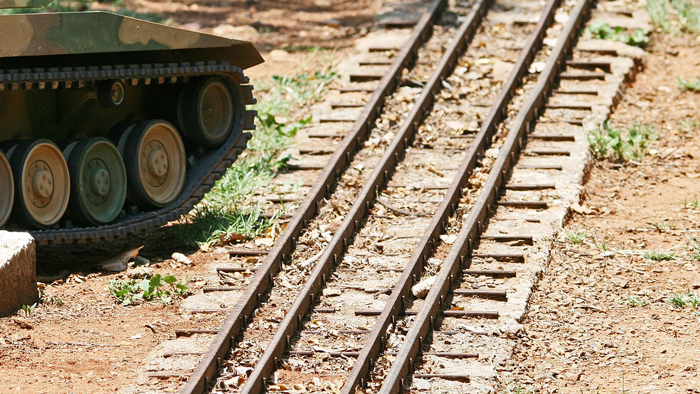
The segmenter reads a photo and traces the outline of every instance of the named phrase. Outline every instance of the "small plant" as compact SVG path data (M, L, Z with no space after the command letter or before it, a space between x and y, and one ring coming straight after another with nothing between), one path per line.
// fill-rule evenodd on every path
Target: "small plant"
M647 0L647 10L654 26L661 29L665 32L669 32L671 29L671 25L668 18L668 12L667 8L668 0Z
M697 128L698 124L698 121L694 118L687 118L680 121L680 125L682 130L687 131L691 131Z
M695 293L690 293L687 295L688 301L688 303L694 310L699 308L700 306L700 297Z
M601 159L609 158L619 162L633 161L637 162L641 162L646 154L649 142L657 138L653 126L646 126L636 122L624 132L618 128L614 128L610 126L610 120L605 120L598 130L590 131L588 138L590 148L596 158Z
M678 86L681 91L700 92L700 78L696 77L694 81L692 82L686 80L680 77L677 78L678 84Z
M647 305L647 300L646 298L628 294L627 293L626 298L627 302L630 307L642 307Z
M691 200L682 200L683 208L688 209L697 209L700 205L700 200L696 197Z
M664 232L665 230L669 230L673 228L673 226L664 219L662 222L659 222L653 223L650 225L660 233Z
M573 231L568 233L567 232L566 238L568 241L574 244L579 245L583 243L589 236L585 231Z
M611 27L608 23L600 22L595 22L585 29L584 34L588 34L593 38L599 39L619 41L629 45L644 47L649 43L648 35L648 31L641 29L635 29L630 35L624 27Z
M180 284L175 277L170 275L164 277L158 273L150 278L139 281L132 279L127 281L113 280L109 282L108 287L110 294L123 306L134 305L143 300L148 301L159 299L163 305L171 304L173 295L184 296L188 295L188 288L185 284L187 280ZM164 288L166 284L169 285L169 289Z
M26 317L27 317L31 316L33 312L37 305L37 303L35 303L31 305L22 305L22 309Z
M683 309L688 303L687 295L686 294L678 293L673 293L668 297L667 301L673 308L678 309Z
M652 251L650 252L645 252L643 256L645 258L654 261L664 261L673 260L674 256L674 253Z
M62 299L58 297L48 296L45 301L46 302L53 305L58 306L60 306L64 304L63 300Z
M700 32L700 6L696 1L680 0L647 0L647 10L654 26L667 33L696 33Z

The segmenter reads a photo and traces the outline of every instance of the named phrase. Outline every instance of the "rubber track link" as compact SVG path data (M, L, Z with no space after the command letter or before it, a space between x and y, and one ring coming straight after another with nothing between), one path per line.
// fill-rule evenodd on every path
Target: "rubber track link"
M193 157L188 157L188 170L183 191L178 199L168 207L152 211L140 212L134 207L127 204L126 211L113 223L104 226L79 228L70 226L68 222L62 221L63 228L29 231L39 245L108 241L161 226L190 212L193 208L225 173L246 147L252 135L242 130L254 130L256 111L245 109L241 118L237 120L230 138L220 147L205 155L196 162L192 163ZM120 79L131 85L144 84L159 84L183 82L192 77L217 75L233 79L240 87L241 97L244 104L249 105L257 103L252 94L253 88L239 67L223 62L210 62L125 65L90 67L76 67L41 69L25 69L0 71L0 91L21 89L30 90L83 88L101 80Z

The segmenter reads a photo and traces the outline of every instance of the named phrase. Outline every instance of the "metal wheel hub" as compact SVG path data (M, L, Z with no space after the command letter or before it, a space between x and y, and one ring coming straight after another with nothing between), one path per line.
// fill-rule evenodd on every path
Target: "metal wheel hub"
M84 181L88 184L89 190L93 193L88 195L89 200L94 204L98 205L104 203L111 189L111 177L107 165L101 159L93 159L88 165Z
M125 93L124 86L120 83L116 83L114 84L113 84L110 91L111 95L111 99L114 105L117 106L121 105L124 101L125 97Z
M230 96L223 85L217 84L211 84L202 93L200 105L200 114L202 127L205 132L217 135L226 132L231 120L233 111Z
M161 143L157 141L153 141L148 144L147 149L144 150L144 164L146 167L147 171L143 171L147 174L147 181L153 186L158 186L162 184L166 175L168 174L169 162L166 150Z
M34 205L40 208L45 207L50 201L54 191L54 180L52 172L46 163L42 161L37 161L30 166L29 175L31 177L32 181L28 188L31 193L31 200Z

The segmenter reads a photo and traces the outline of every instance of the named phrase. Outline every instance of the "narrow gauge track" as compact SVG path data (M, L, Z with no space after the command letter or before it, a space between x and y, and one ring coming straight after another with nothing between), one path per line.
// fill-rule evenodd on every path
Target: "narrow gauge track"
M393 60L388 71L382 79L350 130L343 139L300 206L271 250L267 253L263 263L256 269L256 273L237 304L225 320L205 355L183 389L182 393L202 393L208 390L209 386L227 354L237 339L251 323L251 316L257 311L265 295L271 287L284 262L289 260L306 226L314 217L322 206L323 201L328 195L350 161L362 147L379 115L388 95L396 90L404 69L411 67L416 60L420 48L431 36L434 22L438 19L446 2L441 0L434 0L418 22L410 38Z
M343 343L353 343L364 346L361 352L319 350L335 360L345 360L332 368L348 370L347 357L358 358L344 383L343 392L352 393L358 385L366 385L377 359L387 345L388 328L408 307L410 290L434 252L443 230L456 220L450 216L455 212L468 212L467 220L423 306L409 331L388 376L379 378L384 392L400 391L430 325L438 316L439 309L460 265L469 261L471 251L505 176L513 165L525 131L529 128L537 112L541 110L588 5L587 0L581 0L570 16L570 20L532 94L527 98L502 145L497 160L486 169L490 176L477 193L467 194L478 197L468 211L457 209L465 187L479 165L485 167L483 158L508 113L508 106L540 47L548 26L552 24L559 1L552 0L548 3L507 80L476 136L458 138L471 144L468 152L448 147L456 145L421 124L429 114L438 93L453 88L447 80L476 32L492 2L483 0L474 4L432 76L425 83L421 95L388 148L359 192L351 194L355 202L350 210L340 215L342 222L327 246L303 264L316 265L281 323L261 330L274 335L262 356L245 359L248 365L255 365L243 388L243 392L261 392L287 351L287 364L301 372L322 374L315 369L304 368L299 361L320 353L309 339L319 335L337 309L326 304L337 292L327 284L342 285L361 300L369 287L363 287L344 273L358 273L357 264L363 253L367 260L388 257L405 260L386 246L376 248L379 256L368 253L375 226L387 218L402 218L396 224L410 230L413 243L406 250L415 252L404 265L375 265L373 269L392 274L402 272L401 278L391 280L393 291L382 312L351 310L352 315L379 315L379 319L358 319L366 327L333 332L344 336ZM360 143L372 130L370 121L378 118L383 95L396 87L396 78L404 67L413 62L444 4L436 0L419 23L409 43L392 63L393 74L387 75L349 134L345 138L278 242L258 269L250 285L218 333L214 343L184 389L183 393L205 392L219 366L225 365L221 378L241 360L240 347L233 350L233 363L222 358L240 334L245 342L247 331L261 328L254 319L265 314L256 308L268 301L275 295L263 296L273 282L282 262L294 257L294 243L303 242L304 225L326 207L320 201L331 192L331 185L344 175L343 166L362 156L352 152L361 151ZM445 163L462 160L460 168L433 168L432 163L422 166L444 180L452 180L449 188L439 185L419 188L428 192L405 193L409 188L401 184L401 173L412 170L404 163L418 161L427 145L431 156ZM402 189L401 198L415 203L405 208L395 206L401 201L391 201L392 195L375 198L390 179L399 181L388 189ZM487 312L464 311L444 314L465 317L494 317ZM312 331L302 331L301 340L291 341L302 326ZM330 275L344 253L345 257L332 280ZM417 204L434 206L428 211L416 211ZM454 353L441 356L463 358L471 355ZM339 314L339 321L348 321L348 315ZM303 319L311 310L311 318L304 324ZM494 296L488 293L471 292L475 295ZM331 291L320 297L324 286ZM425 233L415 247L420 231ZM267 308L280 308L276 303ZM217 389L227 387L217 383ZM406 217L411 219L406 228ZM461 377L441 376L448 379ZM253 335L246 340L255 341Z

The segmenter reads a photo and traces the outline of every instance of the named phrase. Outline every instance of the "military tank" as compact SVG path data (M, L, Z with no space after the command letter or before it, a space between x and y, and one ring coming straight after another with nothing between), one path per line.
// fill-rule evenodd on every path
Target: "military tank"
M189 212L235 160L245 147L254 126L255 112L245 107L256 102L243 70L264 61L251 43L184 30L105 12L17 13L0 15L0 193L0 228L29 231L40 244L108 240L160 226ZM50 0L0 0L0 8L46 7Z

